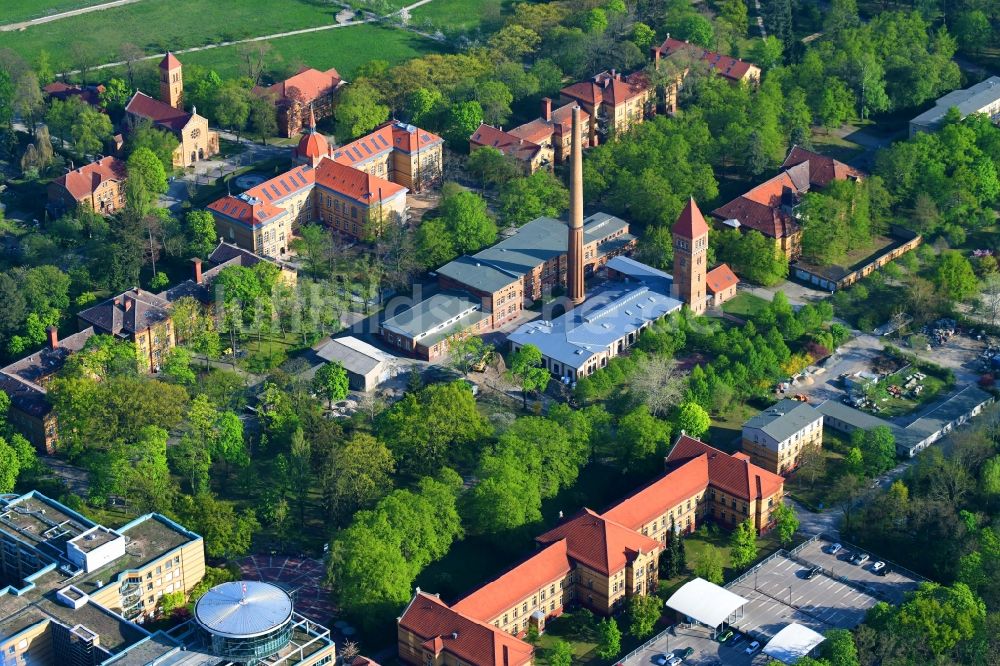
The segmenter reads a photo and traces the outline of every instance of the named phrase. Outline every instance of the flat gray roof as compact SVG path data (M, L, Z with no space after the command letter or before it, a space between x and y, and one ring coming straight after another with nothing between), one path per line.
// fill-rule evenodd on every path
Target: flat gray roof
M682 307L682 302L646 287L612 281L590 295L582 305L550 321L535 320L521 326L509 336L509 340L520 345L530 344L538 347L544 356L573 368L582 368L592 356L605 350L616 341L653 321Z
M347 371L360 375L365 376L384 363L391 362L395 357L381 350L352 336L341 338L333 339L317 351L317 355L328 362L333 361L339 362Z
M461 257L438 269L437 273L470 287L491 293L500 289L551 259L566 254L568 246L568 228L566 222L549 217L540 217L523 225L513 235L474 255ZM599 241L627 228L628 222L606 213L595 213L584 219L584 244Z
M957 107L963 118L971 114L979 112L995 102L1000 101L1000 77L993 76L983 81L966 89L961 89L950 92L937 100L935 106L914 118L909 123L929 128L934 128L940 125L944 116L951 107Z
M416 304L407 310L383 322L382 327L425 344L424 338L431 334L451 331L465 319L474 314L480 318L490 316L482 311L481 300L460 292L440 292Z
M743 428L753 428L761 430L779 442L784 441L811 423L823 417L822 413L805 403L786 398L759 413L743 424Z

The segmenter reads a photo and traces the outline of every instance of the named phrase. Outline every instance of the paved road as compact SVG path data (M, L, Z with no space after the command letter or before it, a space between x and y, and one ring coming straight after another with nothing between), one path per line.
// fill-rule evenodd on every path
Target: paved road
M68 11L15 23L0 25L0 32L24 30L29 27L46 23L70 17L138 2L140 0L113 0L113 1L91 6Z

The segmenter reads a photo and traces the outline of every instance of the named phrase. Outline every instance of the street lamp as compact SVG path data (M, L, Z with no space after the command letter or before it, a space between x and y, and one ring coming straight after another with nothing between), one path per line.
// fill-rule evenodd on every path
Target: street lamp
M789 601L788 605L792 608L792 587L790 584L788 587L789 597Z

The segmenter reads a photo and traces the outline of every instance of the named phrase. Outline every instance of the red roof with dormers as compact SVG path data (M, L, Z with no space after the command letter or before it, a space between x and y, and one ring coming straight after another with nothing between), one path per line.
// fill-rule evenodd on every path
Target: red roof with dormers
M165 69L169 70L174 69L181 67L181 63L169 50L159 64L159 69Z
M649 552L660 547L660 543L610 519L601 516L589 509L583 509L576 515L555 528L536 538L537 543L547 544L566 539L567 553L570 558L599 573L609 575L622 569L641 552Z
M304 189L314 187L316 171L306 166L300 166L247 190L240 195L229 195L213 202L206 207L211 210L254 227L269 222L287 211L280 205L282 200L299 192Z
M470 666L524 666L532 661L533 647L521 640L488 624L469 618L450 608L437 597L418 590L399 620L399 626L424 640L423 647L437 657L443 652L448 653Z
M308 103L333 93L343 82L337 70L333 67L325 72L310 68L303 68L294 76L265 88L255 88L255 94L274 95L278 101L297 101L303 103Z
M760 69L754 64L709 50L687 42L668 37L657 50L664 57L669 57L680 51L687 51L695 58L706 62L715 72L724 77L736 81L742 81L751 70L757 70L753 77L758 79L760 75Z
M730 495L749 501L771 497L783 487L784 479L778 475L752 464L746 456L730 455L689 436L682 435L671 450L666 459L668 466L674 465L678 469L689 461L703 457L707 460L709 484Z
M482 124L473 134L470 138L470 143L476 146L487 146L497 149L503 154L512 156L520 160L531 161L541 149L538 144L487 124Z
M346 165L329 158L323 158L315 169L315 181L317 185L325 187L335 192L365 204L376 204L380 199L387 200L402 192L406 192L407 188L403 186Z
M510 607L512 603L566 576L571 570L566 539L560 539L547 546L524 561L452 605L452 609L474 619L488 622Z
M709 292L713 294L721 292L738 284L738 278L727 264L722 264L707 272L706 277L706 285Z
M391 121L379 129L387 126L391 127L393 145L395 149L408 153L418 152L443 143L443 138L433 133L410 124L395 121Z
M56 178L53 182L64 187L76 201L80 201L92 195L101 184L107 181L121 181L126 179L126 165L122 160L109 156L76 169Z
M807 150L796 145L790 151L782 165L782 169L789 169L802 163L808 163L809 175L809 180L812 185L818 187L824 187L834 180L863 179L867 174L849 165L830 157Z
M708 226L698 206L693 197L689 197L689 201L671 228L671 233L687 239L692 240L708 234L709 230Z
M712 215L722 220L735 219L743 226L759 231L765 236L777 239L790 235L799 229L797 222L781 209L784 204L794 205L803 185L808 189L808 182L795 182L792 170L782 172L726 204L712 211Z
M619 73L612 70L601 72L588 81L573 84L561 90L561 94L589 105L595 106L605 103L616 106L624 103L647 92L649 87L648 81L644 74L637 72L624 77Z
M634 530L639 530L644 525L689 498L706 489L709 483L709 470L706 457L697 457L680 464L676 469L643 488L602 514L606 518L613 520Z

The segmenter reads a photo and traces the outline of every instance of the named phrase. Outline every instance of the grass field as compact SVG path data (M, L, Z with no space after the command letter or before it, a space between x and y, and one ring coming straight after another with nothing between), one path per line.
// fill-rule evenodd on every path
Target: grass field
M744 319L751 318L756 316L766 309L769 304L766 300L748 292L740 292L732 299L723 304L722 308L724 312Z
M372 59L381 59L393 64L429 53L442 51L442 45L407 31L371 25L361 25L270 40L272 50L267 58L272 61L279 58L284 62L290 64L302 63L320 70L335 67L349 81L358 67ZM197 64L212 68L224 78L236 76L240 73L240 60L237 46L228 46L179 56L183 63Z
M102 3L111 0L8 0L0 4L0 24L4 24L29 20Z
M48 52L56 69L75 69L81 52L94 64L121 60L122 43L131 43L150 54L263 35L333 23L339 7L319 0L281 0L277 2L253 2L246 0L177 0L169 2L143 0L137 3L86 14L32 27L24 31L3 34L4 45L33 62L42 49ZM0 3L20 5L20 1Z
M434 0L428 4L415 9L411 12L413 24L421 26L423 21L430 21L436 29L447 30L471 30L477 28L486 16L497 15L502 4L501 0Z

